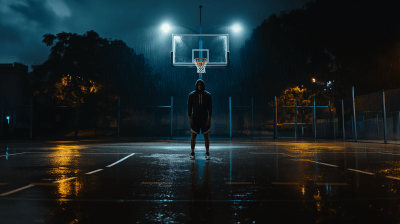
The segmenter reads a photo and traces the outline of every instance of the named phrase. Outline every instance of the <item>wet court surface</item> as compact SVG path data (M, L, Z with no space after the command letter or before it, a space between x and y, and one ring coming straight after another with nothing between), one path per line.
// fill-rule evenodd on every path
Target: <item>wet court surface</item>
M210 140L210 161L204 159L204 139L196 142L196 160L190 160L190 139L184 140L157 140L150 142L63 141L43 142L18 142L0 143L0 223L172 223L350 223L400 223L400 146L389 144L320 141L224 140Z

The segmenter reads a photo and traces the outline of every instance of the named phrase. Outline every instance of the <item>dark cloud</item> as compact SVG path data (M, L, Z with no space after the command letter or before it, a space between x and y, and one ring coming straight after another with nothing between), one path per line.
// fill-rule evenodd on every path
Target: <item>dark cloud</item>
M49 29L50 29L55 26L56 21L54 13L46 3L46 1L28 0L25 5L21 4L13 4L9 5L9 8L17 14L18 14L22 15L25 20L29 23L33 25L37 24L40 28Z
M135 48L138 53L147 46L154 44L161 35L160 27L163 22L168 22L174 25L188 27L195 30L199 29L199 5L202 4L202 22L205 29L211 29L220 26L227 26L237 22L242 23L249 35L253 29L272 14L301 7L310 0L233 0L229 1L223 0L210 0L196 1L178 0L164 1L160 0L144 1L121 0L117 1L105 0L0 0L0 63L4 63L14 59L27 65L36 64L44 62L50 52L50 47L46 47L42 42L44 33L56 34L62 32L67 32L83 34L90 30L94 30L103 38L121 39ZM187 29L180 28L173 32L189 33ZM166 44L171 42L166 40Z
M23 33L17 28L13 26L8 25L0 24L0 38L1 42L2 42L0 46L3 45L12 43L17 44L23 42Z

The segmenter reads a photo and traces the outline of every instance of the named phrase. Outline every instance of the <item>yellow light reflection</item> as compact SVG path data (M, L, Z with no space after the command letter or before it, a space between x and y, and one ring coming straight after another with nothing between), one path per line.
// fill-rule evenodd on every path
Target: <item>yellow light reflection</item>
M321 199L320 192L321 191L317 190L317 195L313 195L313 198L316 200L318 200L316 204L317 208L317 211L320 212L322 207L321 205L321 201L320 201Z
M385 176L392 176L398 178L400 178L400 161L385 161L384 164L381 165L381 167L375 168L377 173L381 174ZM366 171L370 171L371 172L376 171L372 169L366 169Z
M51 164L54 168L48 171L54 176L54 181L60 181L75 176L80 170L75 168L77 163L80 156L79 151L78 152L79 147L74 146L58 145L53 152L48 155ZM82 188L82 184L79 180L79 178L75 178L75 179L58 183L57 188L57 196L62 198L66 198L67 196L74 195L78 194Z

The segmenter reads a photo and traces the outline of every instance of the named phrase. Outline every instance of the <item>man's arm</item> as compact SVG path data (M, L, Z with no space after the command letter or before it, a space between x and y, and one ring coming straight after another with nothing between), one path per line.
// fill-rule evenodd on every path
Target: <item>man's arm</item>
M187 103L188 109L188 116L191 117L192 112L193 100L192 95L189 94L188 101L188 105Z
M212 99L210 94L210 99L208 103L208 107L209 119L211 119L212 115Z

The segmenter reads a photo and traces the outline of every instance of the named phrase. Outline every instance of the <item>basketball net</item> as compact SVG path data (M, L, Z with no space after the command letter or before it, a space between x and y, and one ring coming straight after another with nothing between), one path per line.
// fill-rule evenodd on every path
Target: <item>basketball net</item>
M194 62L197 68L197 74L198 72L200 76L201 74L206 73L206 69L205 71L206 65L208 61L206 58L195 58L193 62Z

